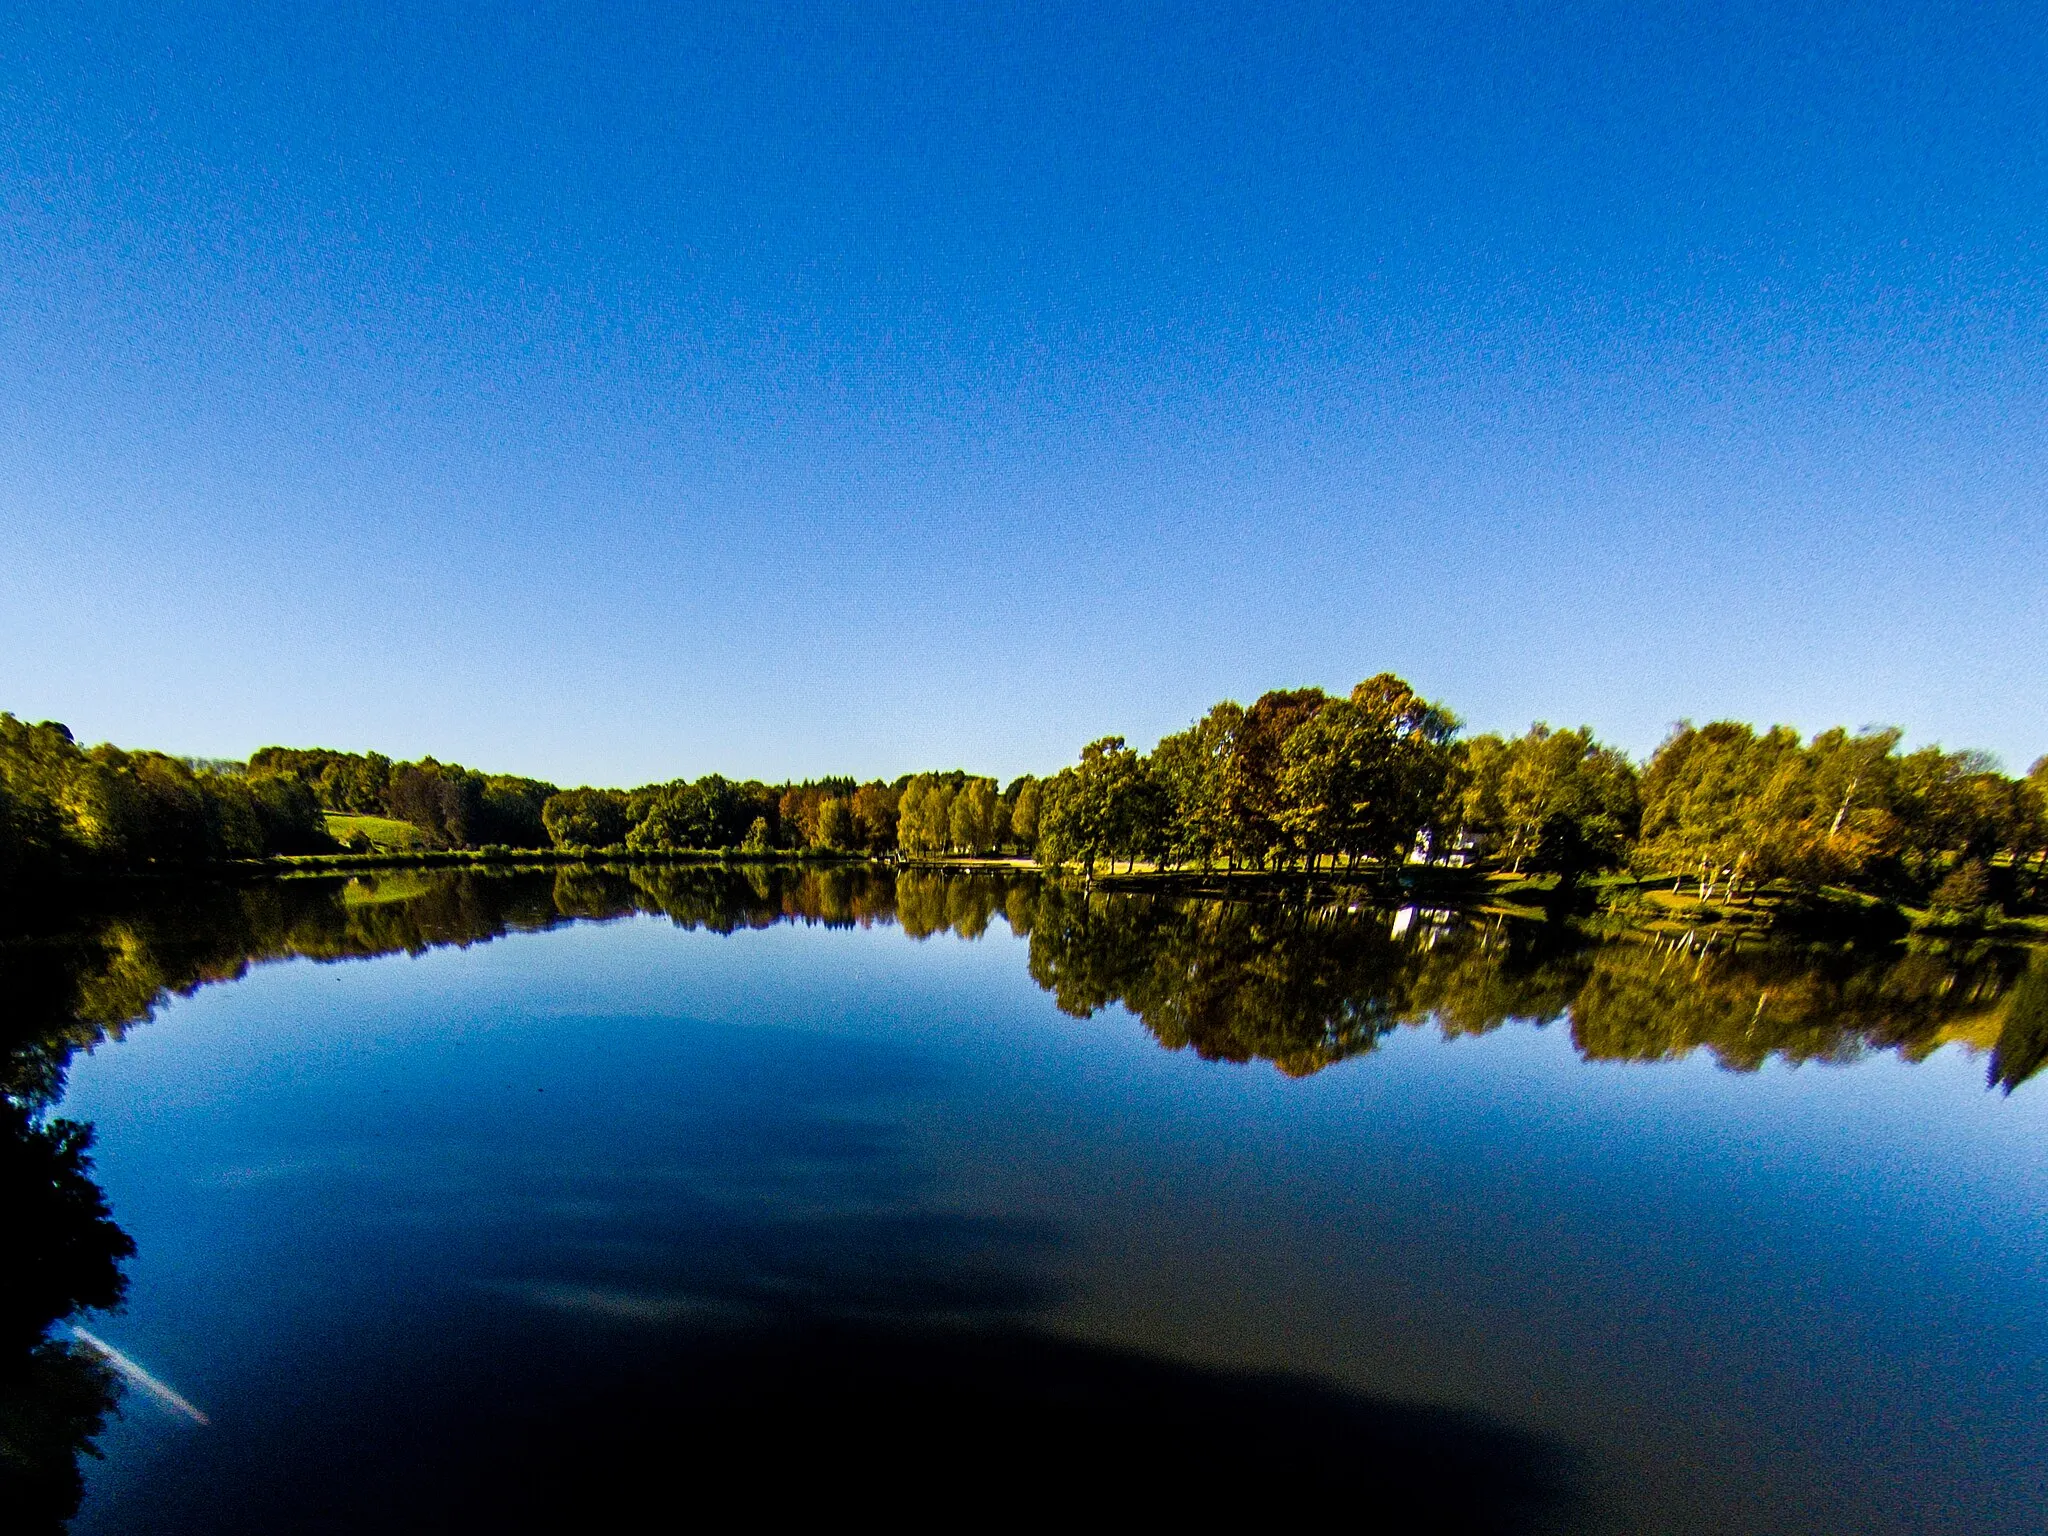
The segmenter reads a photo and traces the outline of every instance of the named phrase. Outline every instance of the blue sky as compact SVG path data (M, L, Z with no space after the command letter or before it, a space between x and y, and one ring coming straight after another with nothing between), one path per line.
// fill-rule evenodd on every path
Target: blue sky
M1643 6L183 7L11 8L0 24L0 706L99 738L227 757L273 741L425 753L572 782L967 766L1004 774L1053 768L1108 731L1145 746L1221 697L1397 670L1481 729L1581 722L1641 753L1677 718L1904 725L1911 740L1989 747L2017 769L2048 748L2044 225L2048 225L2048 30L2034 8Z

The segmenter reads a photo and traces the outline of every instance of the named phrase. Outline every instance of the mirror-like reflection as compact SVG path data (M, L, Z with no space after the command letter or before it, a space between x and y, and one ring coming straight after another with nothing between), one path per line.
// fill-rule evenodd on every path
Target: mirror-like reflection
M1298 1076L1368 1050L1391 1029L1433 1024L1449 1034L1482 1034L1511 1021L1569 1021L1577 1048L1587 1059L1665 1061L1705 1049L1729 1069L1753 1069L1769 1059L1844 1061L1877 1049L1917 1059L1952 1041L1986 1054L1991 1082L2010 1091L2048 1062L2048 954L2012 945L1903 938L1832 943L1746 941L1600 924L1368 906L1340 892L1253 901L1082 890L1021 875L880 870L871 866L591 866L519 872L433 871L116 891L14 920L14 937L0 946L0 984L11 1001L5 1091L17 1104L52 1102L70 1051L121 1034L164 1000L279 958L338 960L472 943L574 921L657 913L684 927L727 932L791 922L841 926L895 924L912 938L979 938L997 918L1030 941L1030 974L1063 1011L1082 1018L1121 1003L1165 1046L1224 1061L1266 1060Z
M1952 1042L1982 1054L1991 1085L2009 1092L2048 1063L2048 964L2023 948L1868 938L1840 944L1737 942L1685 933L1375 906L1329 890L1255 901L1081 890L1023 875L888 871L865 865L591 866L517 871L421 871L182 886L133 884L66 893L8 917L0 947L0 995L9 1000L0 1051L0 1202L15 1257L0 1269L0 1497L27 1529L59 1530L79 1502L79 1456L91 1454L119 1388L109 1361L60 1325L120 1303L130 1245L91 1178L91 1128L53 1116L73 1054L133 1029L167 999L290 956L330 961L473 944L513 933L640 913L719 933L781 924L898 925L911 939L979 938L997 921L1027 940L1030 976L1066 1014L1084 1018L1120 1004L1165 1048L1223 1062L1265 1061L1296 1077L1372 1051L1395 1030L1428 1026L1450 1036L1488 1034L1510 1021L1565 1023L1583 1058L1654 1063L1705 1051L1727 1069L1752 1070L1772 1059L1839 1062L1881 1050L1913 1062ZM1381 1477L1431 1468L1410 1493L1436 1499L1472 1457L1519 1469L1487 1484L1504 1502L1468 1528L1514 1530L1560 1495L1545 1455L1488 1427L1406 1419L1384 1406L1271 1381L1228 1379L1022 1332L1035 1305L1029 1283L984 1272L950 1278L904 1272L871 1276L843 1306L788 1307L702 1281L697 1290L749 1325L678 1349L677 1368L724 1387L681 1404L608 1397L609 1428L553 1424L546 1433L640 1442L659 1432L745 1441L750 1382L766 1371L827 1404L856 1377L871 1396L883 1355L895 1414L888 1431L946 1443L963 1466L979 1453L961 1415L1003 1380L1013 1441L1038 1416L1084 1400L1106 1436L1149 1414L1164 1457L1198 1441L1203 1418L1267 1441L1344 1424L1395 1447ZM905 1335L902 1311L962 1310L991 1323L966 1353ZM547 1499L511 1474L535 1425L475 1451L508 1505ZM828 1299L848 1277L819 1270L800 1282ZM775 1249L773 1233L735 1239L752 1255ZM851 1247L887 1251L880 1228Z

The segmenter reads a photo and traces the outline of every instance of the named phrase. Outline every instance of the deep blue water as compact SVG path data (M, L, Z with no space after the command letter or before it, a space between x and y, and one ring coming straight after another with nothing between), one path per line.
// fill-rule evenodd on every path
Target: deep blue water
M920 1479L921 1449L877 1434L852 1474L830 1452L873 1429L860 1405L877 1368L920 1435L983 1414L993 1437L1071 1410L1092 1476L1163 1454L1137 1421L1186 1411L1214 1436L1159 1465L1183 1493L1207 1479L1285 1490L1312 1464L1351 1479L1367 1511L1392 1474L1371 1448L1454 1425L1474 1479L1494 1460L1548 1489L1498 1528L1681 1532L2038 1532L2048 1524L2048 1087L1987 1092L1983 1059L1948 1045L1916 1065L1891 1054L1732 1073L1703 1053L1656 1063L1583 1061L1564 1022L1455 1039L1414 1027L1308 1077L1164 1049L1119 1006L1082 1021L1057 1011L1001 920L976 942L878 927L777 926L725 935L638 915L342 964L289 960L197 992L74 1063L62 1112L97 1125L97 1178L136 1246L127 1309L87 1325L205 1413L205 1426L133 1390L89 1474L78 1533L491 1528L490 1498L552 1454L544 1496L577 1505L577 1480L637 1477L731 1410L785 1447L780 1479ZM1292 1438L1293 1468L1260 1466L1276 1423ZM931 1358L908 1388L883 1361ZM667 1413L696 1428L666 1439L647 1426Z

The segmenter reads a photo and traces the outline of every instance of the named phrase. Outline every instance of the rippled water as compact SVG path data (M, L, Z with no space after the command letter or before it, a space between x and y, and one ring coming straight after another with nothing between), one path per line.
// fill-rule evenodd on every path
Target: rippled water
M1080 895L1020 881L686 870L294 882L134 904L43 933L9 975L54 1036L126 1031L72 1060L58 1113L96 1126L96 1179L135 1247L126 1310L79 1321L194 1411L184 1413L132 1377L72 1527L80 1533L610 1528L656 1494L677 1517L738 1496L762 1512L879 1507L971 1519L1020 1505L1267 1510L1334 1497L1347 1524L1500 1531L2040 1531L2048 1504L2048 1101L2030 1073L2042 984L2033 956L1904 946L1750 947L1369 907L1325 892L1250 904Z

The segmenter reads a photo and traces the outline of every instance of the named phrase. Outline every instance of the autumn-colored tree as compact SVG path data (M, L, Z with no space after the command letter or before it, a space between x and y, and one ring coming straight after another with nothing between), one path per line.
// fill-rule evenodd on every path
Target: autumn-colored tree
M851 807L861 846L877 853L897 847L898 793L887 784L872 782L858 787L851 799Z
M788 787L780 796L778 807L780 823L793 847L813 847L819 842L818 815L827 792L815 784Z
M1223 766L1220 793L1226 852L1257 867L1287 846L1290 837L1279 819L1284 805L1280 785L1284 743L1292 732L1328 704L1329 697L1319 688L1266 692L1237 721Z

